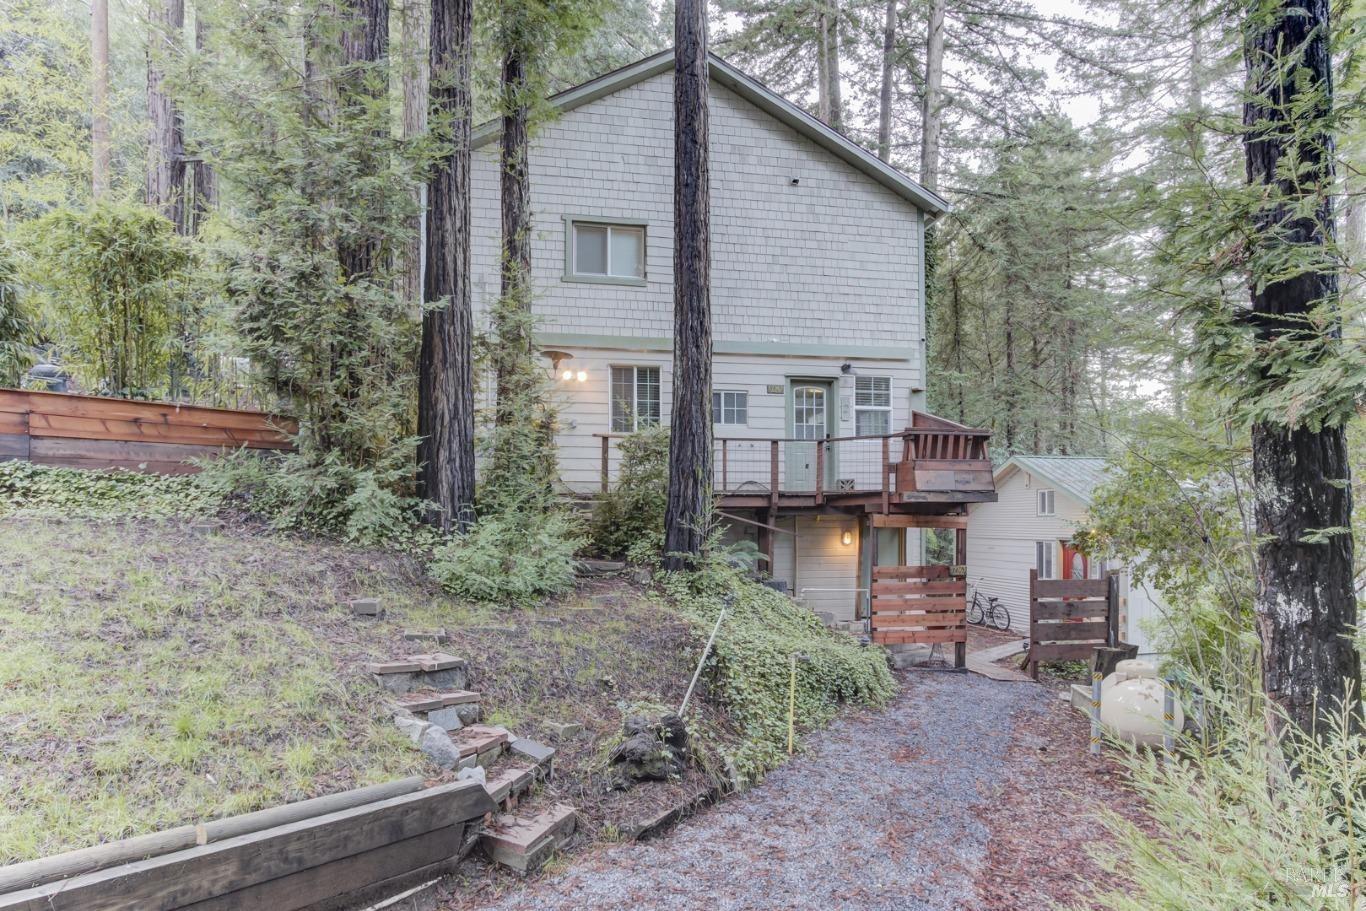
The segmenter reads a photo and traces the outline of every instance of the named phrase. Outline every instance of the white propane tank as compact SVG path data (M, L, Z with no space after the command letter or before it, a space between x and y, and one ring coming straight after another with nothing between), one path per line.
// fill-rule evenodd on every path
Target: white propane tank
M1102 680L1101 722L1123 739L1140 746L1159 747L1163 745L1164 725L1163 713L1164 683L1158 678L1156 668L1149 663L1137 660L1126 660L1118 663L1114 672ZM1174 731L1180 732L1184 723L1184 716L1179 700L1174 700Z

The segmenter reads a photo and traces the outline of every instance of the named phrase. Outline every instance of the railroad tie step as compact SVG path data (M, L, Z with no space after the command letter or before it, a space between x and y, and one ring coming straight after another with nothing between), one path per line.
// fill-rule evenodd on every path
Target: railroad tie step
M495 815L491 823L487 824L480 840L486 856L492 861L524 875L534 872L573 834L577 819L577 810L570 805L558 804L547 809L535 812L503 813Z

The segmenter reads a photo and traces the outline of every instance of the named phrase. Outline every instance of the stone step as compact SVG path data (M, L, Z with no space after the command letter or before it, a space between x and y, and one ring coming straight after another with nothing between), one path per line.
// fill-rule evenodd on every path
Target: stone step
M406 694L396 701L399 706L412 712L428 712L449 706L479 703L482 695L477 691L455 690L444 692L418 692Z
M443 628L432 629L410 628L405 628L402 635L405 640L414 641L422 641L429 640L441 644L451 642L451 634Z
M461 759L472 756L477 758L478 764L487 768L499 756L511 738L505 729L482 725L470 725L455 731L451 738L459 752Z
M511 741L508 747L513 754L521 756L534 762L539 766L548 768L556 752L556 749L526 738L518 738Z
M496 815L481 837L481 846L489 859L522 874L534 873L573 833L577 819L577 810L569 805L559 804L539 812L505 813Z
M423 689L452 690L463 690L468 680L468 665L464 660L442 652L401 656L387 661L369 663L366 668L385 689L397 695Z
M503 769L485 781L485 788L492 800L505 810L511 811L516 805L518 798L532 787L537 778L538 767L512 766Z

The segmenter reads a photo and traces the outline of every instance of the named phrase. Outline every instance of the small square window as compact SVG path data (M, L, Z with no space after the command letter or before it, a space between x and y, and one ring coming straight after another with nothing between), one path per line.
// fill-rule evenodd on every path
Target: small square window
M569 260L573 277L609 279L643 280L645 275L645 227L641 225L598 224L587 222L571 222L570 238L572 250Z
M1051 489L1042 489L1037 492L1038 499L1037 510L1037 515L1042 516L1051 516L1055 515L1055 491Z
M713 412L713 423L720 425L747 425L747 392L741 391L715 391L712 396Z

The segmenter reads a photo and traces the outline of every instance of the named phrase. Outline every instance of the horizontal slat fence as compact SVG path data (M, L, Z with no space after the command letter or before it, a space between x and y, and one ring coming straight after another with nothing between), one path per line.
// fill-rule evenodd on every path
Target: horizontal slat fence
M926 566L891 566L874 568L871 592L871 629L873 641L880 644L935 643L966 643L965 609L966 605L966 580L951 578L948 565Z
M1097 647L1115 645L1117 637L1118 601L1118 577L1112 574L1103 579L1075 580L1039 580L1036 570L1030 570L1030 643L1026 662L1031 675L1037 679L1039 663L1054 661L1090 659Z
M198 470L189 460L217 456L230 449L285 450L292 448L291 435L297 432L297 424L290 419L266 413L24 390L0 389L0 460L20 459L42 464L91 469L119 468L165 474L184 474Z

